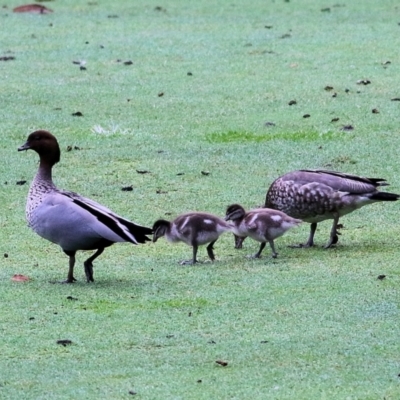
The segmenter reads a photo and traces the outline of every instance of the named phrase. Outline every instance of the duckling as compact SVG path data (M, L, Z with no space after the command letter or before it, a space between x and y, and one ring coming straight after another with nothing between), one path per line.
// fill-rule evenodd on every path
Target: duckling
M30 187L26 207L26 218L29 226L40 236L60 246L69 257L69 270L65 283L72 283L76 280L74 276L75 255L78 250L96 250L96 252L84 262L84 266L87 282L93 282L93 262L106 248L117 242L129 242L133 244L144 243L151 240L145 235L152 234L151 229L134 223L116 214L104 206L79 194L58 189L52 181L52 168L60 159L60 149L56 138L49 131L39 130L30 134L25 144L18 148L18 151L33 150L37 152L40 158L39 169Z
M302 221L291 217L280 211L267 208L254 209L247 212L245 210L240 204L233 204L227 207L225 220L234 222L234 234L239 238L244 238L248 236L261 243L259 251L252 257L259 258L267 242L269 243L272 251L272 257L276 258L278 254L275 249L274 240L275 239L281 236L288 230L299 225Z
M223 220L216 216L211 214L200 212L191 212L179 216L171 222L166 220L161 219L156 221L153 226L153 242L155 242L161 237L165 235L167 240L171 242L183 242L193 247L193 255L192 260L182 261L180 265L191 264L195 264L197 262L197 256L198 246L209 243L206 250L211 261L215 260L213 246L221 234L225 232L232 231L232 227Z
M378 178L367 178L333 171L319 170L299 170L285 174L274 181L267 192L265 206L282 211L294 218L298 218L311 224L310 234L306 243L297 247L312 247L314 243L314 236L318 223L328 219L333 219L330 238L325 248L329 248L338 242L338 226L339 218L356 210L368 204L384 201L397 201L400 195L391 193L378 191L376 187L388 185L384 179Z

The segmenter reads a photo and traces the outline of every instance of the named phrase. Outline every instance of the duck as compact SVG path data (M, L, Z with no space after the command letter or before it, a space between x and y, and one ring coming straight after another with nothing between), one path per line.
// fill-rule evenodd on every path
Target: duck
M268 208L260 208L251 210L247 212L240 204L232 204L227 207L225 221L232 221L234 228L235 242L238 243L238 239L249 237L261 243L259 250L253 257L259 259L267 241L272 249L272 257L276 258L278 254L275 249L274 240L284 234L290 229L299 225L303 221L291 217L280 211Z
M157 220L153 225L153 242L155 243L160 237L165 236L168 241L173 243L180 242L185 243L193 248L193 255L191 260L181 261L181 265L197 264L197 257L198 247L209 243L207 250L208 255L212 262L216 259L212 248L218 239L223 233L232 231L232 227L222 219L212 214L201 212L190 212L180 215L172 221L161 219Z
M77 250L95 250L94 254L84 261L84 269L87 282L94 282L93 275L93 261L102 254L105 248L110 246L117 242L128 242L134 244L142 244L151 239L145 235L152 235L152 229L134 223L118 215L106 207L90 199L73 192L62 190L56 187L52 179L52 167L59 162L61 153L59 145L55 136L46 130L37 130L29 135L25 144L19 147L18 151L32 150L39 154L40 161L38 170L30 186L26 206L26 217L29 227L41 237L60 246L63 251L69 258L69 268L67 278L63 283L72 283L76 281L74 275L75 257Z
M308 248L314 246L314 236L317 228L317 224L325 220L333 219L330 236L325 248L330 248L338 242L339 228L339 219L344 216L366 205L378 202L399 200L400 195L381 191L376 188L389 185L384 178L369 178L328 170L309 170L305 169L289 172L279 177L270 186L266 195L265 206L284 212L290 216L311 224L309 237L306 243L294 247L304 247Z

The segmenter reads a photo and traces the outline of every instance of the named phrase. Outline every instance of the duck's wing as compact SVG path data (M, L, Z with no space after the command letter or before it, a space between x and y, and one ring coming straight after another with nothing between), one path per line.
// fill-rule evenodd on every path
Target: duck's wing
M318 183L326 186L336 191L346 192L356 194L358 194L374 192L378 186L383 186L388 185L384 179L378 178L368 178L334 171L320 170L298 170L284 175L281 179L286 182L291 181L298 185L306 185L310 183Z
M85 197L73 192L60 190L58 193L66 198L70 199L73 204L77 207L79 207L80 212L86 212L96 218L98 222L95 227L97 230L102 231L105 227L121 238L125 241L130 242L134 244L143 243L150 240L146 235L152 234L153 232L151 228L145 227L134 223L118 215L105 206Z

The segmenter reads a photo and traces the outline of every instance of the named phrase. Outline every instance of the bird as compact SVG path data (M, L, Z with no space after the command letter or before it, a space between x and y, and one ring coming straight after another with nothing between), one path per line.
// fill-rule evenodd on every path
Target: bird
M225 232L232 231L232 227L219 217L205 212L191 212L180 215L172 221L161 219L157 220L153 225L153 242L155 242L161 237L165 235L166 239L170 242L183 242L192 247L193 251L192 260L182 261L181 265L193 264L197 263L197 252L199 246L209 243L206 250L211 261L215 260L213 246L221 234Z
M58 189L52 179L52 167L60 161L60 148L56 137L46 130L37 130L29 135L25 144L19 147L18 151L34 150L40 157L39 168L30 186L26 206L26 217L29 227L40 236L60 246L63 251L69 258L69 268L67 279L62 283L72 283L76 280L74 276L75 255L78 250L96 250L94 254L83 263L87 282L93 282L93 261L108 247L117 242L129 242L133 244L145 243L152 240L146 236L152 234L152 229L134 223L118 215L106 207L92 200L73 192Z
M302 221L291 217L280 211L267 208L260 208L251 210L246 212L242 205L236 204L232 204L227 207L225 221L232 221L234 225L234 230L235 238L244 238L248 236L261 243L259 250L253 257L259 259L267 241L269 243L272 251L272 257L276 258L278 254L275 249L274 240L282 235L287 231L292 228L299 225Z
M324 248L329 248L338 242L339 218L356 210L368 204L385 201L395 201L399 199L400 195L386 192L379 191L377 187L389 185L384 178L369 178L328 170L308 170L304 169L290 172L276 179L270 186L266 196L265 207L271 208L282 211L294 218L298 218L311 224L310 234L306 243L295 247L312 247L314 243L314 236L318 223L333 218L329 241Z

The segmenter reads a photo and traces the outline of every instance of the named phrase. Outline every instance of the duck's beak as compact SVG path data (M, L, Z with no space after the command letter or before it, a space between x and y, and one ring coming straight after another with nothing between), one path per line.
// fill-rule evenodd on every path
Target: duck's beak
M26 142L26 143L19 147L18 150L19 151L24 151L30 149L30 146L28 142Z
M230 219L228 215L226 216L225 216L224 220L227 221L231 220Z

